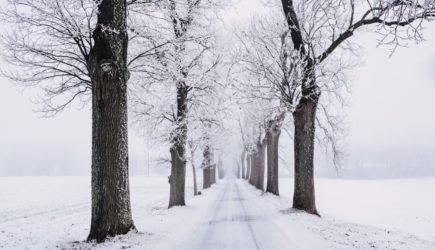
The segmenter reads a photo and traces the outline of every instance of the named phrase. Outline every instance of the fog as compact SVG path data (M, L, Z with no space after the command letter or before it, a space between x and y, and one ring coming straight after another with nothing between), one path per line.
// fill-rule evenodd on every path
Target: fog
M435 175L435 114L433 110L435 103L435 25L428 26L424 35L427 41L417 44L410 42L407 48L398 48L392 56L389 46L377 46L376 36L359 34L353 40L361 45L360 58L361 65L352 70L349 79L352 83L352 89L347 98L349 105L345 108L346 124L345 156L338 169L331 164L330 159L323 157L323 152L318 152L316 171L319 176L330 176L374 178ZM32 111L39 107L34 102L41 93L38 89L22 89L3 78L0 81L0 175L90 175L91 131L91 114L89 105L83 107L77 103L53 118L42 118L42 114ZM136 126L129 131L130 161L130 170L132 174L147 174L149 166L152 173L165 173L168 167L157 162L162 155L169 154L169 150L163 149L157 152L154 145L152 152L145 136L140 136ZM291 158L292 146L290 138L284 138L281 143L282 164L283 174L291 174L292 163ZM245 19L250 15L247 8L260 8L261 4L247 6L247 1L242 1L237 9L230 11L228 16L235 16L241 20ZM230 159L226 159L225 164L234 164ZM7 67L2 61L0 67ZM282 137L289 137L285 132Z

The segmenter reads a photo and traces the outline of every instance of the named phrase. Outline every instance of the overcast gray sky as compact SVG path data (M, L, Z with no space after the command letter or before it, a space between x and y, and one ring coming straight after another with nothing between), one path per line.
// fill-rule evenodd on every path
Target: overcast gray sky
M435 62L435 25L431 24L425 32L426 41L417 45L410 43L408 48L399 48L393 56L389 57L389 47L377 47L376 38L372 35L359 35L355 41L365 47L361 54L363 64L352 71L350 79L354 82L350 99L350 107L346 110L348 126L347 151L348 158L381 159L406 154L409 161L417 160L435 153ZM79 109L77 104L54 118L46 119L31 110L38 107L31 101L38 95L36 90L22 90L5 79L0 79L0 175L19 174L23 175L40 174L60 175L65 174L86 174L90 172L91 135L91 118L89 108ZM130 130L130 156L132 173L143 173L146 167L145 140ZM252 9L262 7L251 0L243 0L239 8L232 13L239 16L247 17ZM350 160L348 164L354 164Z

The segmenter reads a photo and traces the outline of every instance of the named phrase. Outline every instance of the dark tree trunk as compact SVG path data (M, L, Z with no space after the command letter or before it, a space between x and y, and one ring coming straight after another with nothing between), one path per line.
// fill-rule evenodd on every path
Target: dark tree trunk
M256 178L257 168L257 159L256 161L257 152L253 152L251 155L250 159L251 165L251 171L249 181L250 184L255 186L255 181L257 177Z
M211 164L211 160L212 156L211 155L210 146L207 145L204 149L203 154L203 161L202 165L203 169L203 189L205 189L210 188L213 183L213 170Z
M169 180L170 182L170 195L168 208L175 206L185 206L185 188L186 166L185 147L186 149L187 123L186 119L187 111L187 97L188 91L186 85L183 83L178 83L177 86L177 126L172 140L173 145L170 149L171 157L171 175Z
M293 207L314 214L318 214L315 203L313 163L314 153L315 121L316 110L320 95L320 90L316 83L315 66L316 60L310 57L310 53L306 50L310 45L306 44L303 39L302 30L292 0L282 0L282 5L294 47L293 49L301 56L305 63L302 84L302 96L293 113L295 131L294 140L295 172L295 184L293 202Z
M246 158L247 164L247 169L245 179L249 180L251 175L251 154L248 154Z
M194 182L194 196L198 195L197 184L196 169L192 163L193 182Z
M266 192L273 193L271 194L279 195L279 165L278 167L279 159L279 140L281 132L282 123L285 118L285 112L283 112L274 119L270 121L266 135L267 141L267 185Z
M255 182L257 188L263 191L264 189L264 184L265 164L265 159L266 143L266 139L264 139L263 142L258 142L257 145L257 160L256 158L257 163L256 183Z
M279 158L278 153L279 138L281 131L279 130L277 131L268 131L266 135L267 139L267 185L266 192L273 193L271 194L279 195L279 185L278 162Z
M211 187L211 171L210 167L206 167L204 168L203 169L203 189L206 189Z
M313 164L314 152L315 126L316 109L320 95L318 91L313 90L311 95L304 95L293 113L295 132L294 137L295 177L294 188L293 207L296 209L300 209L312 214L318 214L316 207L315 200L314 175L314 168ZM308 98L304 96L310 96Z
M241 157L241 175L242 179L245 179L246 177L245 163L246 153L247 152L243 151Z
M88 62L91 74L92 86L92 211L91 226L88 241L95 240L100 243L108 237L126 233L135 228L132 218L130 201L128 163L127 83L129 76L126 64L128 40L126 20L126 0L103 0L99 6L97 25L93 35L95 44Z

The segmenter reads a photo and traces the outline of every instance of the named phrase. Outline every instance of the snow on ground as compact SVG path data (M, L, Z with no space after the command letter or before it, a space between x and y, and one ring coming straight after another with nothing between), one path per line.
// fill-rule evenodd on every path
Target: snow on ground
M316 188L317 208L323 216L331 216L351 222L361 224L366 224L398 231L409 233L428 240L435 241L435 178L429 178L390 179L386 180L361 180L339 179L317 179L315 184ZM293 194L293 178L280 178L280 191L282 196L290 199Z
M281 179L282 198L264 194L240 180L230 180L222 181L198 197L193 198L191 187L187 188L188 206L167 210L168 192L167 177L132 177L131 184L133 217L139 232L113 238L99 245L82 242L88 234L90 219L90 177L0 177L0 248L5 249L210 249L396 249L435 249L435 216L434 199L427 195L435 188L435 178L400 180L367 181L322 179L316 180L318 207L324 217L320 218L289 209L291 202L291 179Z

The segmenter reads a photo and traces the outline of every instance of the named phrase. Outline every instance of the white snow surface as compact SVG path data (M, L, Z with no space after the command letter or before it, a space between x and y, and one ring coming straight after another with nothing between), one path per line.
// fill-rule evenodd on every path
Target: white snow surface
M84 242L90 226L90 177L0 177L0 249L7 249L272 249L435 249L435 200L433 194L435 187L435 178L392 180L356 180L316 179L317 203L321 218L290 209L291 205L292 185L291 178L281 178L280 183L281 197L266 194L249 185L243 180L229 179L223 180L197 197L193 197L191 185L186 189L188 206L167 209L169 187L166 177L131 177L131 192L133 216L138 232L132 232L127 235L112 238L101 244L89 243Z

